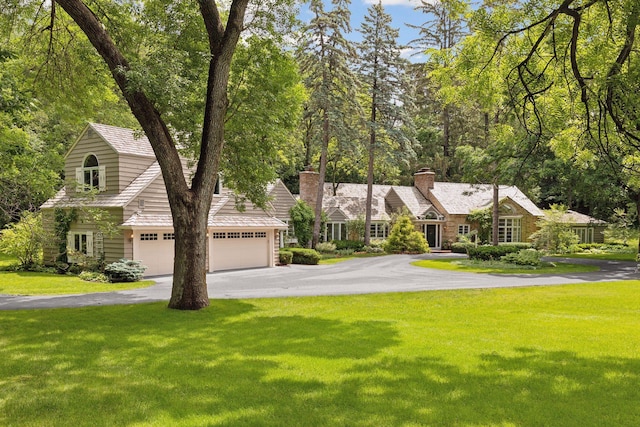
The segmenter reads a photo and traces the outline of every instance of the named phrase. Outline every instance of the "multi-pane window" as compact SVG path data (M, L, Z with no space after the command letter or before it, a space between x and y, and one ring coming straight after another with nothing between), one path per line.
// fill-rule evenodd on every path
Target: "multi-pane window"
M140 236L140 240L143 241L157 241L158 239L158 234L156 233L141 233Z
M224 232L213 232L213 236L212 234L213 239L225 239L226 237L226 233Z
M253 238L254 236L254 232L242 232L241 238Z
M227 234L227 238L230 239L239 239L241 237L241 233L239 232L228 232Z
M381 223L371 223L370 230L370 237L373 238L386 238L388 235L389 227L387 223L383 223L379 222Z
M325 241L340 240L346 240L347 231L345 223L341 223L335 222L337 223L327 223L325 231Z
M80 257L83 256L94 257L94 245L93 232L89 231L84 232L69 232L67 235L67 257L69 262L78 262Z
M163 240L175 240L175 234L173 233L163 233Z
M593 243L594 241L594 232L593 228L581 227L576 227L572 229L574 233L578 235L580 239L580 243Z
M459 225L458 226L458 234L461 235L465 235L469 234L470 230L470 225L466 224L461 224Z
M264 232L255 232L255 238L265 238L267 237L267 233L263 231Z
M81 192L94 189L97 190L102 191L106 189L105 185L106 185L105 167L100 165L96 156L91 154L85 158L81 167L76 169L77 191Z
M498 222L498 238L499 242L505 243L514 242L521 242L521 218L501 218Z

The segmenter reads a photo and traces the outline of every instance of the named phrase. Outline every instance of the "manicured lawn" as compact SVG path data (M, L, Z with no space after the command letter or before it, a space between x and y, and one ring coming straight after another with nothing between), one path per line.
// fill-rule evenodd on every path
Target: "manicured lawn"
M212 301L212 307L198 312L178 312L165 309L166 303L91 308L0 312L0 425L29 426L206 426L599 426L640 426L640 291L640 281L565 286L330 297Z
M532 268L525 268L520 266L503 263L482 262L474 261L462 258L456 259L428 260L422 260L413 262L410 264L420 267L447 270L476 273L507 274L564 274L588 272L600 270L597 266L565 263L543 263L542 267Z
M0 271L0 294L19 295L53 295L76 294L117 291L152 286L155 282L150 280L132 283L97 283L80 280L78 277L69 275L61 275L48 273ZM4 254L0 253L0 269L18 263L17 259Z
M153 285L155 282L150 280L132 283L97 283L84 281L75 276L46 273L26 272L12 272L0 271L0 294L23 295L51 295L74 294L115 291L145 287Z

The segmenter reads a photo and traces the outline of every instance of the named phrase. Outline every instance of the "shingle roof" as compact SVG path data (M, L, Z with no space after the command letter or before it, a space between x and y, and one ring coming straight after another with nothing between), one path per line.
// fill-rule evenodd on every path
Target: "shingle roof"
M429 210L437 211L433 206L420 192L417 188L405 186L393 186L392 189L398 196L407 208L415 217L422 216Z
M233 215L221 216L209 215L208 227L245 228L267 228L288 229L287 224L275 218L266 216L262 217L255 216ZM169 228L173 227L172 217L169 215L134 214L122 224L122 227L128 228L139 227L146 227Z
M563 220L568 223L575 224L595 224L602 225L607 224L606 221L600 220L585 214L580 213L572 210L568 210L566 214L563 216Z
M90 197L69 196L66 192L66 187L63 187L57 194L42 205L42 208L65 207L74 207L80 205L90 207L101 207L105 208L112 207L122 207L126 206L151 183L161 175L161 171L158 163L156 161L140 175L119 194L100 194Z
M475 209L488 207L492 204L493 196L493 186L486 184L479 185L460 183L435 182L434 187L431 191L432 195L438 200L449 214L459 214L464 215L468 214ZM511 199L534 216L542 216L543 212L523 193L516 186L499 186L499 199L502 200L506 197Z
M325 183L324 189L323 206L326 212L333 208L338 209L346 215L349 220L353 220L365 214L367 184L359 184L343 183L339 184L335 196L333 193L333 188L331 183ZM386 212L385 197L391 187L390 185L373 185L372 212L372 220L377 221L385 221L390 219Z
M120 154L126 154L150 157L155 157L155 154L148 139L144 133L139 131L107 125L94 123L90 123L89 126Z

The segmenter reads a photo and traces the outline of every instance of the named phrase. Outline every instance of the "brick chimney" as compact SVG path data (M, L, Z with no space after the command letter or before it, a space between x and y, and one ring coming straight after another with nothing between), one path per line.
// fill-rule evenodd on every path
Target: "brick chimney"
M428 168L423 168L414 174L414 186L422 193L424 197L428 199L430 196L430 190L434 188L435 177L435 173Z
M319 180L319 173L313 170L312 166L307 166L304 171L299 172L299 183L300 199L304 201L308 204L314 209L316 203L318 190Z

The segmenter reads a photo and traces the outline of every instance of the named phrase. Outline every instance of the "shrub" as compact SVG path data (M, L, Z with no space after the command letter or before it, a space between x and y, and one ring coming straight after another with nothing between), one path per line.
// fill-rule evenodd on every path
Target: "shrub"
M551 209L544 212L545 216L537 221L538 230L529 237L538 249L544 249L552 253L566 253L571 246L579 243L579 237L572 231L570 223L565 222L564 217L567 212L567 208L561 205L551 205Z
M332 242L336 245L336 250L340 251L338 250L350 249L354 251L362 251L364 247L364 242L357 240L336 240Z
M468 254L470 259L481 260L481 261L500 260L504 256L510 253L514 253L520 251L522 248L515 245L504 245L494 246L482 245L484 246L472 247L468 247Z
M374 248L383 248L386 241L385 239L376 239L370 241L369 247Z
M322 253L334 253L336 250L336 245L332 242L322 242L317 244L315 249L319 252Z
M341 249L336 251L336 254L342 256L349 256L353 255L354 251L353 249Z
M373 254L384 253L384 249L382 247L374 246L365 246L364 248L365 252Z
M279 264L282 265L288 265L292 263L293 253L287 250L286 251L281 249L279 252Z
M109 282L109 278L104 274L91 271L83 271L77 276L82 280L92 282L103 283L107 283Z
M121 282L133 282L141 280L146 267L142 265L140 261L122 259L110 264L105 267L105 275L110 279L108 280L114 283Z
M473 243L455 242L451 244L451 248L452 252L457 253L467 254L468 252L468 248L474 248L477 246Z
M293 224L294 233L299 245L303 247L306 247L311 239L312 239L315 216L313 209L305 202L299 199L296 204L289 210L290 219Z
M313 249L299 248L292 248L288 250L292 253L292 263L294 264L317 265L320 260L320 256L318 252Z
M517 252L510 253L502 257L501 256L501 261L513 264L527 266L540 266L542 253L534 249L522 249Z
M397 219L384 246L385 252L392 253L425 253L430 251L427 243L423 234L415 230L413 223L410 217L405 214L400 214Z
M24 270L29 270L34 268L41 263L42 248L42 244L45 238L41 215L27 211L23 213L19 222L8 225L7 228L0 233L0 250L4 253L16 257L20 263L20 268Z

